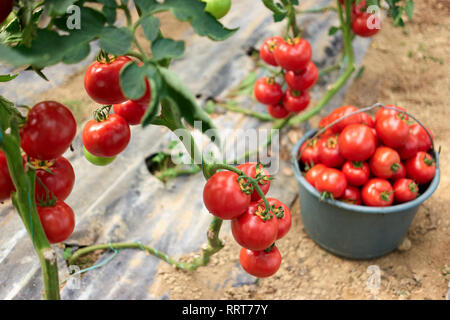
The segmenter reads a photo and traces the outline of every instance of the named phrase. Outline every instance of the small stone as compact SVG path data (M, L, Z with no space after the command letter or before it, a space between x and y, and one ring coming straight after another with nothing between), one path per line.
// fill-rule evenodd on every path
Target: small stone
M411 247L412 245L410 240L409 240L406 236L397 248L400 251L408 251Z

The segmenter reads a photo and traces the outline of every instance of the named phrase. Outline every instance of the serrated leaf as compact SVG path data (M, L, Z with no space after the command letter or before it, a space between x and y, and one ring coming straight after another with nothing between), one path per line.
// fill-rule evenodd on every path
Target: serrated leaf
M172 72L165 68L158 67L158 69L162 79L164 87L163 94L164 97L168 97L175 102L181 115L189 125L194 126L194 121L201 121L202 125L202 132L207 133L210 138L213 136L218 137L214 124L207 114L197 103L193 94L179 78ZM216 138L215 143L220 142Z
M143 27L144 34L149 41L151 42L155 40L158 37L159 33L160 24L160 20L156 18L153 16L147 16L142 18L141 23L142 29Z
M19 74L15 74L13 75L0 75L0 82L7 82L12 80L16 78Z
M169 58L170 59L177 58L181 57L184 53L185 49L185 43L182 41L177 41L170 39L163 38L159 38L153 42L152 45L153 60L158 61Z
M132 33L129 29L125 27L121 28L118 28L114 26L108 26L103 29L101 36L100 34L99 43L101 48L107 52L116 55L123 55L131 49L131 45L134 38Z
M144 96L146 90L145 77L145 69L139 66L135 62L130 62L124 66L121 70L120 75L120 81L122 90L124 94L128 99L132 100L136 100Z
M414 4L413 0L408 0L405 4L405 12L410 19L412 19L414 11Z
M186 21L190 23L198 35L202 36L206 36L213 40L220 41L225 40L237 31L239 29L230 29L226 28L210 14L206 13L204 9L206 6L204 2L197 0L167 0L163 3L159 3L154 0L135 0L135 4L140 8L144 15L149 15L158 12L170 10L177 19L181 21Z

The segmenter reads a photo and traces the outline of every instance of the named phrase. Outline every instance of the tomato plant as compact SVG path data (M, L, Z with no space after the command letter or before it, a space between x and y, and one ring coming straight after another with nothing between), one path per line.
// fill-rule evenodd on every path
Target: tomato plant
M291 40L279 42L275 48L273 53L275 60L279 66L286 70L291 71L298 71L303 70L306 68L312 57L312 50L311 46L307 40L303 38L296 38Z
M371 37L378 33L379 29L374 27L370 26L371 15L367 13L363 13L355 17L352 23L352 29L355 34L362 37Z
M261 59L266 63L273 66L278 66L278 65L274 57L273 53L277 45L283 41L283 38L276 36L266 39L262 45L259 52Z
M271 212L277 217L278 225L277 240L283 238L289 231L291 227L292 221L291 213L290 212L289 207L277 199L273 198L267 198L267 200L271 206Z
M117 157L117 156L107 158L105 157L98 157L93 155L87 151L85 147L83 147L83 152L86 159L87 160L91 163L98 166L104 166L108 165L114 161Z
M253 162L248 162L250 163L245 163L238 166L237 165L237 169L241 170L242 172L252 178L256 179L261 190L265 195L269 191L271 178L270 175L266 169L264 169L263 165L259 163ZM252 202L260 200L261 198L257 191L255 189L251 195L251 200Z
M290 112L298 112L302 111L308 107L310 100L310 96L308 92L309 91L298 91L290 89L288 89L287 91L286 89L283 99L283 105L286 110Z
M276 104L274 105L269 105L267 108L267 109L269 113L273 118L280 119L286 118L289 114L289 111L281 104Z
M293 90L302 91L310 89L316 82L319 76L318 70L315 64L311 60L303 70L296 71L288 70L285 74L284 78L289 87Z

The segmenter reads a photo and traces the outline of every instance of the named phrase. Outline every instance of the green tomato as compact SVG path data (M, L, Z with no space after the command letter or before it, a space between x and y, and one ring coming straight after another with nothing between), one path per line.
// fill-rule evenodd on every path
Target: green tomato
M116 158L116 156L114 157L109 158L103 157L98 157L93 155L87 151L85 147L83 146L84 155L87 160L93 164L99 166L104 166L108 165L113 162Z
M227 14L231 7L231 0L202 0L202 1L207 3L205 10L205 11L210 13L211 14L217 19L219 19L223 17Z

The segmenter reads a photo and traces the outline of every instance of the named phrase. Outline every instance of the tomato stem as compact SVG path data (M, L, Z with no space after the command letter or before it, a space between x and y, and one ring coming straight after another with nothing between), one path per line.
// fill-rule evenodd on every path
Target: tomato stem
M4 152L7 159L8 167L10 175L16 189L11 195L13 205L15 206L31 239L37 255L38 255L41 266L44 289L44 299L55 300L60 299L59 289L58 270L55 252L48 241L39 218L34 200L36 172L33 168L28 167L24 169L22 156L20 148L19 124L19 120L14 113L10 113L7 106L12 107L12 103L1 97L0 100L0 133L0 147ZM7 133L7 129L11 130Z

